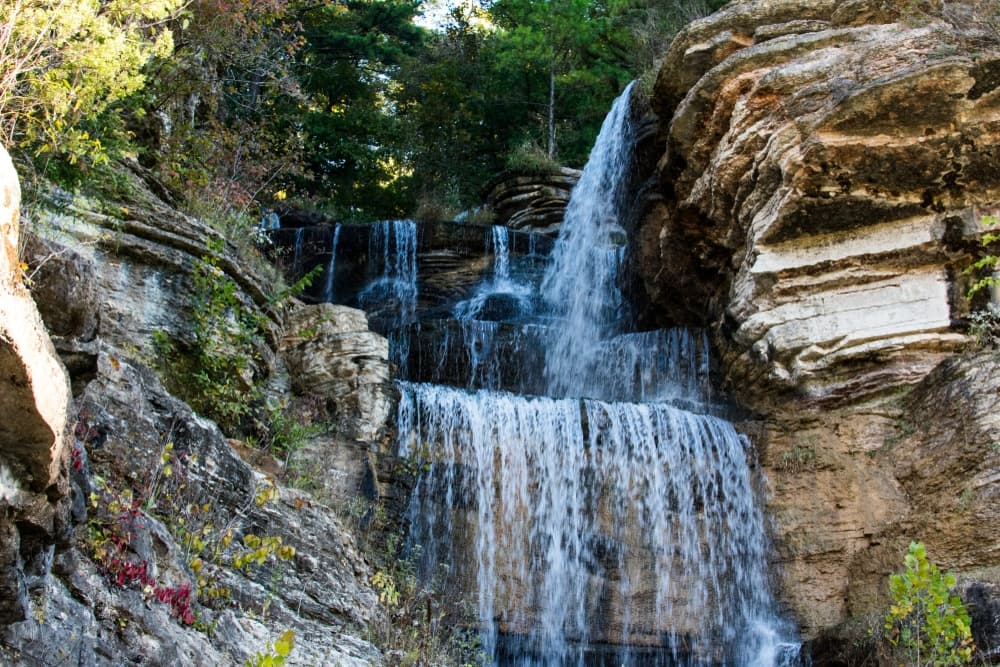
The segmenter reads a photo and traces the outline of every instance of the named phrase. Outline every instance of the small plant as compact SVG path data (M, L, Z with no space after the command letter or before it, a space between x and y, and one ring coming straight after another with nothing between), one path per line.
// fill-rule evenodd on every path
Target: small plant
M91 557L110 583L122 588L138 588L146 598L153 599L169 606L172 614L185 625L193 625L196 619L193 607L192 591L190 584L168 585L156 580L149 562L140 557L130 548L144 521L141 500L134 497L130 489L116 491L100 478L95 476L96 490L90 494L90 514L87 542Z
M287 401L267 401L258 413L258 430L261 434L251 442L258 447L267 451L287 467L293 455L307 445L309 441L326 430L326 426L318 423L303 423L289 408Z
M528 137L513 147L507 156L506 161L507 168L516 171L539 172L551 172L556 171L561 167L546 151Z
M981 276L969 289L968 294L970 298L983 289L990 288L1000 284L1000 279L995 274L1000 264L1000 257L989 250L990 246L1000 239L1000 233L993 231L988 231L982 236L981 245L986 252L967 269L966 273L986 274ZM987 228L995 228L1000 220L995 216L990 215L982 217L981 224Z
M927 560L925 547L922 543L912 542L904 559L905 572L891 575L889 580L892 604L885 618L886 639L893 657L915 667L944 667L970 664L974 647L971 634L970 618L960 598L952 593L957 581L953 574L941 574L937 566Z
M971 313L969 317L969 334L973 336L980 347L997 349L1000 345L1000 307L993 303L988 303L985 308Z
M294 647L294 631L289 629L284 632L273 643L269 642L264 652L257 652L253 658L245 661L246 667L283 667L286 663L287 659Z
M794 471L802 471L812 469L816 464L817 456L815 450L810 447L802 447L796 446L791 449L783 453L781 457L780 466L783 470Z

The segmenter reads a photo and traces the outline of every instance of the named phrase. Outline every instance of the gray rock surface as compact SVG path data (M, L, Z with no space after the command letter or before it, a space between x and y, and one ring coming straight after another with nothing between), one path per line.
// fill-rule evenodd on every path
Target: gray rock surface
M16 391L0 391L0 403L21 417L0 427L0 501L7 510L0 522L0 584L4 589L3 626L0 630L0 661L5 664L158 665L191 664L240 665L289 628L297 633L290 665L382 665L382 652L358 635L385 614L369 582L371 571L352 534L333 509L306 493L288 488L244 462L218 428L166 391L150 365L156 353L151 334L159 330L178 341L190 340L191 268L219 239L208 227L174 211L151 194L139 167L127 172L127 198L118 205L49 191L62 205L46 212L35 209L25 256L41 318L19 278L15 212L16 176L4 180L3 270L0 287L0 362L13 364ZM259 286L268 282L242 265L230 245L216 255L221 271L234 281L243 307L264 317L271 341L263 340L256 380L268 379L269 392L284 401L292 400L275 347L282 315ZM73 374L74 403L65 373L41 322L55 332L56 347ZM389 377L384 351L367 366L369 373ZM362 318L355 333L370 336ZM360 465L348 457L338 463L355 468Z

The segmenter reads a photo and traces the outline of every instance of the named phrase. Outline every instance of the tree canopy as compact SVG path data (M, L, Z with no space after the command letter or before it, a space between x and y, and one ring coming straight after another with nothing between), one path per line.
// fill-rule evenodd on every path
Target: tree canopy
M412 214L418 207L437 212L476 204L482 184L508 166L582 165L611 101L630 80L652 69L674 31L687 20L712 9L705 0L493 0L454 7L443 25L420 26L421 0L161 0L136 4L105 0L18 0L0 12L0 111L7 144L31 161L47 153L84 170L110 157L133 152L179 192L189 193L191 208L248 217L284 199L346 219L372 219Z

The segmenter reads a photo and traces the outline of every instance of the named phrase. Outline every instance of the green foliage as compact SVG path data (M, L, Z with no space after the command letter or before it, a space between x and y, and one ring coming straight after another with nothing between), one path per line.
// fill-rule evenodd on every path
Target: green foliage
M284 632L273 643L269 642L264 652L257 652L253 658L245 661L246 667L281 667L285 665L287 659L294 647L294 631L289 629Z
M142 88L147 80L142 68L154 58L165 58L173 51L173 35L162 23L180 8L184 0L157 0L138 3L122 0L99 2L92 0L10 0L0 5L0 131L5 142L24 147L33 155L50 155L74 164L81 162L100 163L109 160L104 137L121 129L112 125L117 114L109 113Z
M559 164L554 160L539 146L530 139L525 139L517 145L508 153L506 160L506 167L512 170L532 172L550 172L559 168Z
M982 236L981 243L985 253L969 267L965 272L976 274L980 276L967 292L970 299L981 290L994 287L1000 284L1000 280L994 275L1000 263L1000 257L989 250L1000 238L1000 233L994 232L987 232ZM984 216L980 222L984 227L993 228L997 226L999 219L995 216Z
M316 436L324 432L326 428L323 424L305 423L289 410L287 401L266 401L257 415L259 436L248 439L248 443L271 454L275 458L282 461L291 473L292 457L312 440ZM294 473L302 472L296 469ZM306 480L299 480L300 484Z
M223 241L209 242L208 253L195 262L191 275L194 296L190 317L192 341L185 345L174 343L164 332L154 332L154 344L160 356L159 365L169 388L190 404L199 413L212 419L228 434L238 431L261 396L260 382L255 370L260 361L257 351L263 343L263 318L243 305L239 299L237 284L221 270L220 254L223 249Z
M974 647L971 634L970 618L960 598L953 594L957 579L951 574L942 575L935 564L928 562L924 545L918 542L912 542L904 559L905 572L890 576L891 607L885 618L887 640L895 656L916 667L940 667L970 664Z

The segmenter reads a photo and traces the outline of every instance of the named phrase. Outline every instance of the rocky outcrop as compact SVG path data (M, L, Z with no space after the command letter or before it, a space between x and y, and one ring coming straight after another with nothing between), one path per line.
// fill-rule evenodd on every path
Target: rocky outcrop
M386 617L369 582L372 568L358 548L356 535L341 520L366 479L371 478L365 504L381 503L388 474L375 466L392 397L379 397L389 373L384 341L368 331L364 318L336 315L337 328L325 313L311 320L298 312L294 331L313 325L324 338L347 332L372 348L370 355L345 343L334 362L314 372L302 355L290 357L305 376L338 372L336 387L316 383L304 397L293 392L284 358L277 352L286 310L301 304L279 307L262 287L270 282L240 259L236 248L204 224L174 211L153 194L142 169L134 165L120 173L124 186L117 201L89 199L53 189L39 194L57 206L33 208L24 255L32 294L18 280L16 225L4 223L5 259L0 304L0 358L14 389L0 391L0 401L12 416L0 429L4 512L0 524L0 584L5 588L0 663L39 665L50 657L85 665L140 663L241 665L288 628L297 633L291 664L382 665L382 652L356 634ZM308 484L272 458L264 474L240 458L267 459L267 455L223 436L218 427L166 390L153 370L164 339L183 344L192 340L191 315L198 302L193 268L208 262L222 279L232 280L237 308L264 328L247 382L266 386L266 398L277 406L307 407L321 390L346 390L343 396L323 396L315 422L339 421L333 432L353 445L333 456L324 451L322 434L297 453L302 467L324 465L319 474L336 478L359 477L338 496L286 489L278 479ZM74 400L56 350L71 372Z
M387 338L369 331L366 314L362 311L332 304L319 304L293 309L286 321L286 334L281 349L289 369L293 390L300 396L317 396L327 400L329 418L340 421L339 428L348 435L357 439L373 441L383 436L385 427L394 414L395 401L389 371Z
M561 168L551 172L522 173L516 172L507 173L493 180L486 188L486 205L495 215L495 223L515 229L553 235L557 234L571 192L580 176L580 170Z
M18 251L20 191L18 179L8 154L0 146L0 410L4 416L0 428L0 593L0 623L23 620L29 610L24 575L36 559L41 559L65 528L65 505L62 501L67 493L67 465L69 453L67 434L70 394L66 373L58 359L33 302L23 283Z
M377 612L376 598L366 581L369 570L348 532L329 510L306 495L276 486L242 462L215 425L195 415L185 404L168 394L150 371L111 348L101 347L97 373L78 402L74 464L76 512L91 504L91 522L76 525L75 548L56 550L52 574L40 573L28 581L32 604L30 618L7 628L3 637L14 663L30 665L40 656L65 654L81 664L117 664L135 660L152 664L241 664L286 628L296 631L295 659L297 663L370 665L382 660L373 646L341 632L341 628L365 626ZM296 556L288 561L269 557L264 566L220 567L209 561L200 569L192 569L194 544L176 538L185 525L197 533L224 566L246 550L244 536L280 537L283 545L294 547ZM112 534L121 515L104 516L105 505L124 497L134 498L143 512L131 526L129 547L116 557L114 547L101 543L100 530ZM217 600L202 592L193 623L178 617L178 606L164 602L149 590L198 591L199 579L210 583L202 589L216 591ZM149 580L135 583L126 577L115 580L113 556L146 568Z
M963 273L978 249L982 217L1000 208L1000 46L977 31L975 21L954 22L906 3L746 0L692 24L679 34L666 56L651 102L660 118L661 149L655 171L660 182L637 229L636 260L656 323L699 323L712 330L719 374L734 397L757 414L743 426L757 446L768 481L768 500L784 594L807 637L821 636L846 647L869 627L840 625L885 610L888 574L899 569L909 540L924 540L931 558L959 574L968 601L975 600L983 641L996 634L995 597L1000 561L993 535L1000 533L1000 519L994 510L1000 487L1000 462L990 443L998 439L992 354L965 356L968 276Z
M644 229L647 288L660 300L680 282L696 300L710 302L730 384L744 389L746 397L790 395L816 403L839 404L894 386L914 384L965 340L953 322L966 314L962 274L980 217L1000 201L1000 180L995 149L1000 140L1000 115L992 72L1000 66L1000 51L971 46L974 37L934 16L885 12L883 3L846 3L759 0L737 3L683 31L670 48L653 98L668 144L658 168L668 195L654 204ZM693 266L695 279L679 277Z

